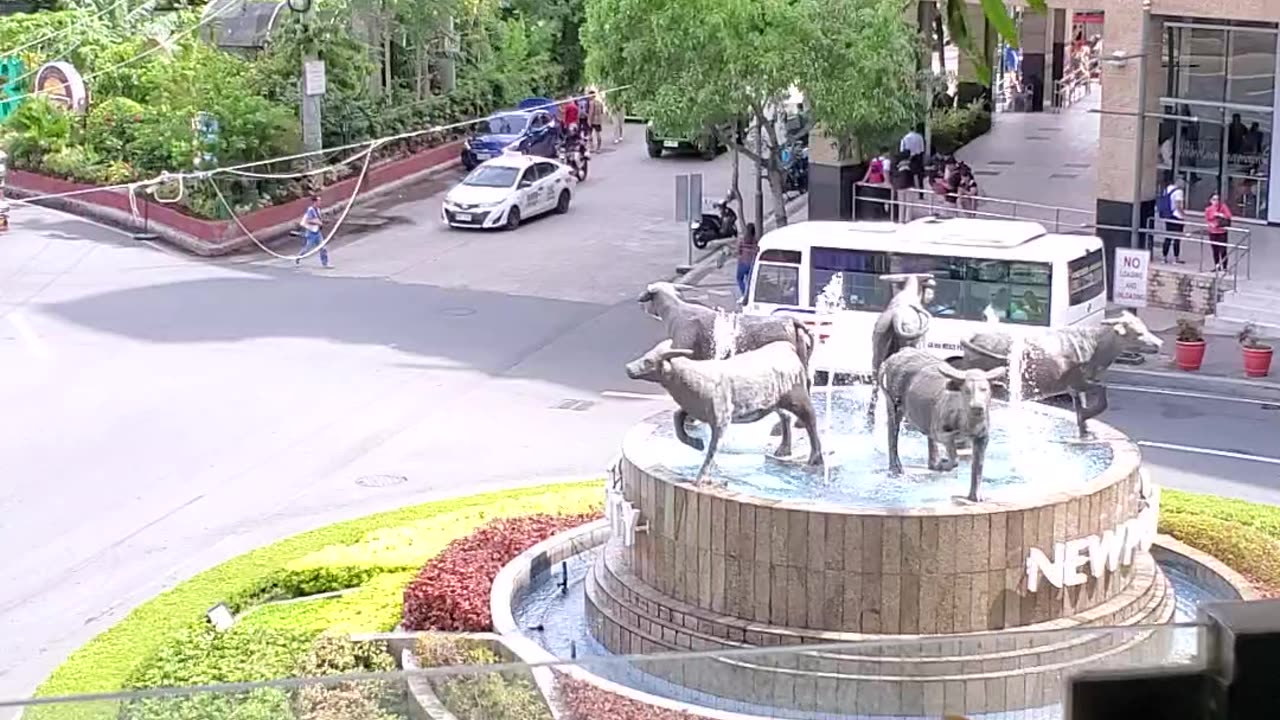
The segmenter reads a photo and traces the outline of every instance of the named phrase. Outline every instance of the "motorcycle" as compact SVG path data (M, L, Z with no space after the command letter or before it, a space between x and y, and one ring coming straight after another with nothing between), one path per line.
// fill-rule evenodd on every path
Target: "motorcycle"
M736 213L730 205L731 194L723 200L712 205L714 212L705 212L692 224L693 235L692 242L697 249L705 249L709 243L715 240L736 237L738 233L738 219Z
M795 147L784 149L782 156L783 192L807 193L808 188L809 162L808 147L801 145Z
M585 181L589 172L589 158L585 143L579 138L574 136L563 141L559 148L559 160L571 168L579 182Z

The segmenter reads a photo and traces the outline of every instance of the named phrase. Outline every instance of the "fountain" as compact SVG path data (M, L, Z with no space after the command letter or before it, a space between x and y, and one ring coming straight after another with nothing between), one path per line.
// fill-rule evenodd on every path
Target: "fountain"
M1077 422L1072 413L1022 400L1023 345L1015 342L1019 354L1008 357L1015 380L1009 403L992 402L982 502L958 502L968 484L968 462L943 473L926 469L924 436L904 431L900 446L906 473L890 477L883 433L865 422L873 391L868 385L831 388L828 402L814 403L826 455L825 471L768 457L777 440L770 436L771 419L728 427L707 483L693 483L704 454L677 439L669 413L652 416L626 434L608 493L610 516L626 525L592 554L579 556L583 595L566 603L565 633L580 625L589 634L569 646L619 654L878 641L885 647L726 657L714 662L645 664L645 690L756 710L759 715L804 717L791 709L848 717L997 713L1058 705L1065 675L1104 662L1152 663L1169 654L1169 635L1148 630L1116 635L1101 626L1144 627L1172 620L1176 606L1174 588L1153 555L1160 492L1144 474L1137 445L1108 425L1090 419L1091 441L1076 442ZM550 627L556 622L538 614L548 601L532 587L514 613L523 622ZM564 643L549 634L541 640L550 649ZM836 315L840 300L834 294L825 300ZM924 652L920 635L937 647Z

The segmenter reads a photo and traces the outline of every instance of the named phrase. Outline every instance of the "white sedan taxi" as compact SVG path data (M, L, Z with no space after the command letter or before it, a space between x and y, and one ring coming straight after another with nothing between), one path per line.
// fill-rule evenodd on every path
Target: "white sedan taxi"
M478 165L465 179L446 194L442 207L442 218L450 227L515 229L525 219L547 212L563 213L568 210L574 187L572 170L568 167L552 159L520 154L505 154Z

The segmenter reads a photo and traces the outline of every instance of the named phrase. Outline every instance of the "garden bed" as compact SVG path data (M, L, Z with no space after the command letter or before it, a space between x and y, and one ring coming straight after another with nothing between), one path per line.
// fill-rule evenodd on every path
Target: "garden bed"
M405 589L424 565L453 543L497 518L558 514L577 515L599 509L603 497L599 481L543 486L419 505L321 528L248 553L204 572L136 608L126 618L72 654L37 691L37 696L75 695L162 686L185 686L294 677L307 671L304 663L325 633L371 633L391 631L400 621ZM26 718L107 717L119 712L110 702L87 705L43 706L28 710ZM224 633L213 632L204 613L220 602L238 616L236 624ZM160 717L175 717L191 712L191 708L170 703ZM236 698L237 713L249 711L243 698ZM488 604L486 591L479 602Z
M201 256L218 256L238 252L253 243L234 220L212 220L199 218L183 212L175 206L149 201L140 191L136 197L138 216L132 215L129 194L124 190L91 191L94 186L21 170L11 170L5 187L8 195L19 198L77 192L76 196L39 201L40 205L52 207L132 230L150 232L183 249ZM367 201L458 165L461 141L453 141L371 166L356 201ZM239 216L244 228L264 242L282 237L295 228L309 201L304 197L260 209ZM355 191L359 178L355 175L320 190L321 208L326 212L341 210ZM173 189L163 189L162 197Z
M411 628L490 631L489 597L495 575L516 556L536 548L548 537L599 518L599 482L546 486L426 504L322 528L246 554L209 570L146 603L72 655L38 690L38 696L71 695L160 686L184 686L387 669L392 656L380 640L352 642L345 636L384 633L402 622ZM405 683L360 682L296 690L273 689L249 693L198 695L185 699L36 707L28 710L27 718L115 717L154 720L190 716L323 718L333 705L359 709L358 717L392 718L409 714ZM1161 532L1215 556L1254 582L1263 594L1280 597L1280 508L1168 490L1162 492ZM654 708L571 675L556 673L555 701L568 718L688 717L678 710ZM457 718L486 716L494 706L543 707L531 700L538 684L508 675L432 687ZM236 625L221 634L211 629L203 614L220 601L238 615ZM454 665L474 648L465 645L431 661L427 665ZM489 645L499 659L513 659ZM431 656L432 651L419 648L418 657Z

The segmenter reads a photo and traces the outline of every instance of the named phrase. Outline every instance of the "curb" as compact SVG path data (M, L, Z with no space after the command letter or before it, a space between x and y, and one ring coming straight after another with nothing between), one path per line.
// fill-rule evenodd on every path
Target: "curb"
M677 282L690 285L696 284L712 272L723 267L727 261L732 250L736 245L736 239L728 239L712 243L708 252L699 259L684 273L675 273L665 279L669 282ZM808 198L807 194L803 194L785 203L785 208L789 218ZM773 228L773 214L769 212L769 216L765 221L765 233Z
M1144 370L1112 366L1106 373L1106 378L1130 382L1133 386L1193 392L1215 392L1244 399L1257 399L1261 401L1280 401L1280 386L1273 382L1211 375L1196 375L1191 373L1157 370Z

